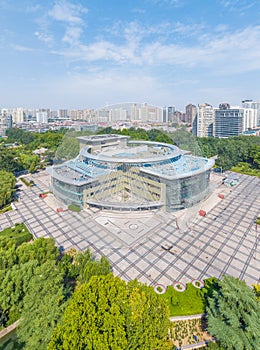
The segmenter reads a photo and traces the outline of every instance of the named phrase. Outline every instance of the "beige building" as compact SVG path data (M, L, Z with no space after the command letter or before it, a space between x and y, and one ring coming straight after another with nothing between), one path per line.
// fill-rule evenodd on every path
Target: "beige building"
M206 137L213 136L213 131L214 117L215 113L214 109L210 104L206 103L198 105L197 118L197 136L200 137Z

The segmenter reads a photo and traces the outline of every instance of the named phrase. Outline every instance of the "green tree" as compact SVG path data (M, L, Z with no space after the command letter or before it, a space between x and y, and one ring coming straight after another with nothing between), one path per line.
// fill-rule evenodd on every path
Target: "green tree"
M21 315L21 321L18 327L17 332L19 340L25 343L24 350L46 350L48 344L50 340L52 332L61 318L65 303L64 296L63 281L64 277L60 270L56 266L54 261L47 261L43 264L35 269L35 274L31 279L28 285L28 290L24 298L24 306Z
M4 206L9 203L12 199L13 195L15 191L16 180L15 176L11 173L3 170L0 170L0 208Z
M74 158L78 155L79 151L79 145L78 141L74 135L72 135L68 134L64 136L61 143L57 149L56 154L56 159L61 160L68 160Z
M71 299L62 319L62 323L58 325L54 332L50 343L48 347L49 350L55 350L62 349L66 350L77 349L90 349L103 350L108 349L119 350L126 349L127 343L125 328L124 329L125 321L124 311L127 298L126 283L117 277L115 278L112 274L105 276L96 276L92 277L89 283L81 285L75 292Z
M208 297L206 310L208 315L208 329L211 334L217 338L221 346L228 350L254 350L260 348L260 337L259 322L260 310L259 305L253 292L246 284L245 282L230 276L224 276L222 281L219 281L218 288L214 290L211 297Z
M69 303L64 313L61 324L58 325L54 331L50 342L48 346L48 350L60 350L78 349L101 350L123 350L144 349L148 350L157 349L165 350L173 348L168 339L168 328L169 324L168 313L168 308L165 301L156 295L151 287L144 286L135 281L128 284L112 274L103 276L93 276L88 283L82 285L76 290Z
M129 295L128 300L127 323L127 334L128 344L127 349L131 350L144 349L148 350L159 349L173 349L167 338L167 330L170 328L168 304L154 292L153 288L140 283L135 280L128 283L128 290Z
M47 238L49 239L42 238L38 238L38 239L34 241L30 244L25 243L21 245L17 248L17 253L19 261L19 264L22 264L30 260L37 260L39 264L43 264L44 262L52 260L53 261L57 261L57 260L59 256L59 251L57 247L55 246L55 242L53 238Z
M215 342L217 343L213 342L211 342L207 345L207 349L214 350L225 350L225 348L221 347L219 343Z
M260 301L260 284L253 284L252 287L253 285L253 290L256 296L258 301Z
M107 274L111 272L111 267L109 262L107 258L103 256L102 256L100 260L96 260L93 255L88 248L85 252L79 253L76 255L74 263L72 267L75 271L75 274L79 277L77 278L80 283L85 283L89 281L92 276L106 275Z
M32 154L29 152L23 152L20 157L20 161L23 168L24 169L28 169L30 173L31 172L34 172L37 168L40 162L40 159L38 155Z
M12 148L10 149L5 147L1 147L0 145L0 170L3 170L9 172L13 172L21 170L22 168L19 162L19 152L20 150L16 148Z
M34 141L37 136L36 134L17 128L10 128L12 129L8 129L6 133L8 137L8 140L12 142L18 142L22 144L28 144Z
M6 316L6 322L8 319L8 324L15 322L20 316L21 312L23 308L23 301L24 297L28 290L28 286L30 281L34 274L34 271L38 264L36 260L33 260L19 266L20 265L15 265L10 269L5 272L0 285L0 303L2 311Z

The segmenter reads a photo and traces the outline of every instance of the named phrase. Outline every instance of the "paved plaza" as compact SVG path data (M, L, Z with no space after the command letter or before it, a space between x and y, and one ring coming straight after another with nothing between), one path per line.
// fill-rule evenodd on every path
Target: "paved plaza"
M53 237L58 245L65 250L74 247L81 251L89 247L97 258L104 254L108 258L113 268L114 273L127 281L136 278L140 281L149 285L159 284L170 285L177 281L185 283L195 279L202 279L213 276L220 277L225 274L231 275L243 279L250 285L259 281L259 248L257 240L259 232L255 223L256 216L260 216L260 178L237 174L239 181L238 185L228 188L220 184L207 201L194 208L173 214L164 213L160 211L120 212L101 211L97 209L89 210L83 210L79 213L68 211L57 213L56 209L63 206L50 194L45 201L38 197L40 193L48 191L50 178L46 171L27 176L33 179L36 185L30 188L22 185L19 195L19 200L15 205L17 209L0 215L0 230L20 222L24 222L35 237ZM205 217L198 216L198 209L204 209L207 213ZM219 193L224 193L225 199L218 198Z

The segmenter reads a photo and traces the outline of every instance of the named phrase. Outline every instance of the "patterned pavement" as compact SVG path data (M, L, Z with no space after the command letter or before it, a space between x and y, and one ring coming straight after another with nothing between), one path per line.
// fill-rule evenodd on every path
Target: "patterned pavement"
M227 191L222 184L218 190L214 192L212 199L213 205L205 217L199 217L194 209L188 210L185 215L186 219L185 225L180 225L181 221L173 214L168 214L158 211L141 212L137 213L113 212L94 210L85 210L78 213L66 211L57 214L55 210L59 205L54 198L51 205L46 201L39 198L39 193L49 191L49 175L45 172L29 175L35 182L36 186L29 188L23 185L19 196L19 200L15 205L17 209L0 215L0 230L19 222L24 222L35 237L53 237L58 245L65 250L74 247L80 250L85 250L88 246L96 256L106 255L110 261L115 275L119 276L126 280L137 279L149 285L161 284L170 285L177 281L185 283L195 279L202 279L213 276L220 277L225 274L231 275L245 280L249 285L260 281L259 266L259 249L258 242L259 230L254 221L260 214L260 179L255 177L239 175L239 184ZM215 201L215 196L223 190L227 192L224 199Z

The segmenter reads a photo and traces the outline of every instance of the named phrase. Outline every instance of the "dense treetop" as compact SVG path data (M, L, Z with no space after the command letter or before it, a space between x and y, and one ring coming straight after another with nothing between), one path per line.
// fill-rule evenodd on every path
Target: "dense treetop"
M11 173L4 170L0 170L0 209L7 204L10 203L13 197L13 195L15 191L16 180L15 176Z
M211 334L217 338L221 346L228 350L254 350L260 348L260 330L259 326L260 306L253 291L247 286L245 282L230 276L224 276L222 280L217 282L217 287L213 290L212 295L208 297L206 310L208 315L208 329Z
M24 349L46 349L53 330L61 319L67 300L71 297L77 284L83 283L88 280L94 275L104 275L111 272L111 268L107 259L103 257L98 262L88 250L84 253L64 254L62 256L53 239L39 238L28 243L23 243L26 238L31 240L31 236L21 237L25 233L19 231L20 226L16 225L11 234L6 233L0 234L0 328L5 327L17 320L21 318L17 331L19 339L25 344Z
M54 332L47 350L62 349L66 350L73 349L112 350L143 349L149 350L156 349L166 350L172 348L171 344L168 339L168 333L169 319L168 308L165 301L161 299L154 292L152 288L140 284L136 281L127 283L116 277L111 274L104 276L95 276L90 279L88 283L83 284L76 290L69 303L64 313L61 324L58 325Z

